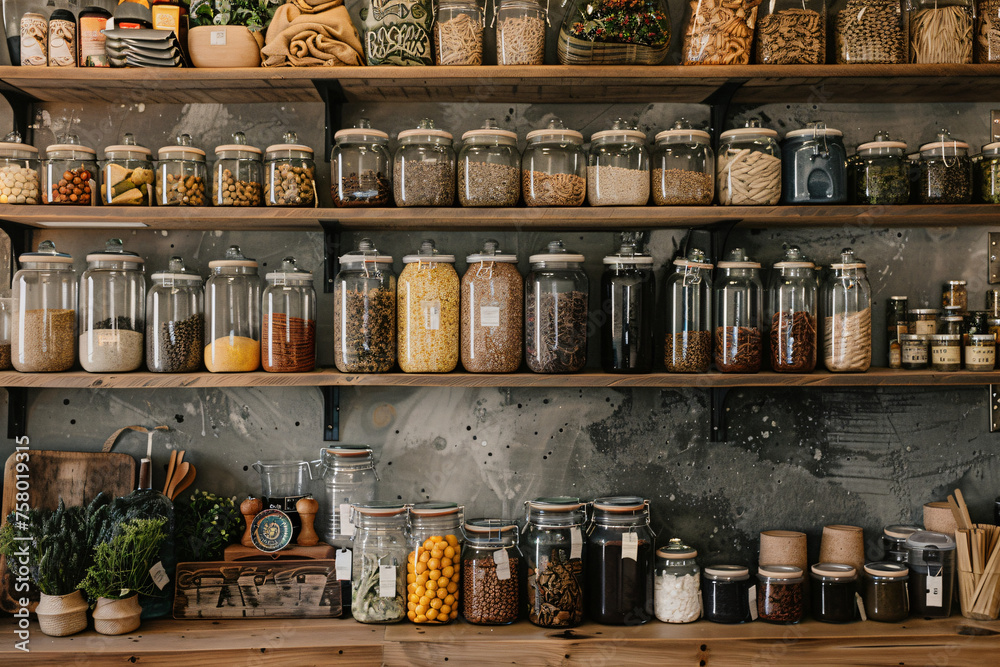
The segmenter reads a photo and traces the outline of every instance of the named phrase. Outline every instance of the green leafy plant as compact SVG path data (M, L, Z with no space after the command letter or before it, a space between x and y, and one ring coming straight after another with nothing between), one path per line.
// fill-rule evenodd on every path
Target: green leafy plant
M255 32L266 29L274 15L277 8L284 4L283 0L192 0L190 7L191 27L201 26L224 25L244 26Z
M87 571L86 577L79 586L93 602L101 597L115 599L122 599L136 592L141 596L152 595L154 586L148 572L158 558L161 544L168 537L165 528L166 520L161 518L151 519L132 519L122 526L119 534L112 541L100 543L95 549L93 564Z
M239 540L241 533L242 516L234 498L220 497L205 491L196 491L189 498L187 503L175 503L175 545L178 562L221 560L226 546Z

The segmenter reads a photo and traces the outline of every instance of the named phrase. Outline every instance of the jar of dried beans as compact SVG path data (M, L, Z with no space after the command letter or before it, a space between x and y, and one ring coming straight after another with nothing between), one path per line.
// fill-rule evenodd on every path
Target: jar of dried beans
M232 143L215 147L216 160L213 169L214 206L256 207L262 205L263 179L262 153L259 148L248 145L245 135L241 131L232 134Z
M620 117L609 129L592 134L587 171L587 183L588 201L591 206L640 206L648 203L650 187L649 155L645 145L646 135L633 128Z
M76 333L76 316L78 284L71 255L59 252L51 241L45 240L40 243L37 251L22 254L17 258L21 268L15 274L12 281L13 307L11 351L13 368L22 372L49 372L70 370L76 359L77 342Z
M496 44L498 65L544 65L547 8L537 0L500 0L497 13Z
M32 146L23 143L20 134L15 131L5 136L0 146L0 204L28 204L32 205L40 203L39 194L39 170L38 150Z
M195 206L206 206L209 200L206 192L207 170L204 151L191 145L191 137L185 133L177 138L177 145L163 147L158 150L156 178L156 200L158 205Z
M467 207L508 207L516 205L520 197L520 154L517 148L517 134L511 131L500 129L494 118L488 118L482 128L468 131L462 135L463 144L458 154L458 196L460 204Z
M102 203L106 205L121 205L148 206L155 178L150 149L137 145L132 134L126 133L121 145L108 146L104 149L105 159L102 170L101 195Z
M715 182L715 159L708 132L692 128L689 122L682 118L676 122L672 128L658 133L655 138L655 146L652 152L652 190L653 200L656 205L707 205L713 202Z
M702 590L704 614L705 619L716 623L737 624L751 621L749 569L740 565L718 565L704 568L702 580Z
M206 284L205 365L210 372L248 372L257 370L260 364L260 311L261 299L257 260L244 256L239 246L234 245L227 249L224 259L209 261L210 276Z
M264 167L267 191L266 206L307 207L314 207L316 203L315 183L316 179L314 152L310 147L297 143L297 136L295 132L286 132L282 139L283 143L268 146L265 152Z
M464 529L466 544L461 560L462 572L462 616L469 623L480 625L503 625L515 622L518 618L521 606L520 587L524 565L524 558L518 545L518 527L515 522L497 519L477 519L466 522Z
M841 254L840 261L831 265L832 275L823 286L824 338L824 360L827 370L834 372L866 372L871 365L872 349L871 318L871 288L866 276L866 264L855 256L852 248L845 248Z
M678 538L672 538L666 547L656 550L656 562L654 570L654 609L657 620L668 623L688 623L696 621L701 617L702 605L700 578L700 569L696 561L697 551L684 543Z
M973 62L973 34L975 10L975 0L913 0L908 7L909 29L909 62L925 64L964 64Z
M331 155L332 175L331 194L335 207L357 207L382 206L389 203L391 196L391 155L388 149L388 133L372 128L368 119L362 118L356 127L338 130L334 136L335 143Z
M770 323L770 355L772 370L779 372L795 372L806 373L814 370L817 356L817 283L814 264L806 259L797 246L788 246L782 260L774 265L773 281L768 292Z
M521 364L523 320L523 279L517 269L517 255L502 253L496 240L486 240L481 251L466 257L468 267L461 281L461 360L466 371L474 373L508 373L517 371Z
M109 239L103 249L87 255L88 269L81 275L79 298L80 320L79 354L82 367L89 372L126 372L138 369L142 363L144 344L146 292L143 259L138 254L124 249L121 239Z
M760 370L762 359L762 342L763 290L759 275L760 264L749 259L741 247L731 250L727 260L718 263L719 273L715 282L715 329L714 344L716 369L724 373L755 373Z
M601 307L603 315L601 330L601 361L604 372L647 373L652 370L653 356L653 314L655 298L655 285L652 267L653 259L650 255L639 251L634 242L626 242L620 247L619 252L604 258L605 269L601 281Z
M756 601L758 616L763 621L781 624L793 624L801 622L805 613L805 588L803 570L798 567L786 565L761 565L758 571L758 584L756 592Z
M201 369L203 358L204 306L204 282L199 274L187 269L181 257L171 257L167 269L152 275L152 286L147 297L146 342L146 365L151 372L194 372Z
M395 204L402 207L419 206L452 206L455 198L455 169L456 157L452 145L452 134L443 130L435 129L433 120L423 118L416 129L404 130L398 134L399 146L395 152L393 164L393 183Z
M953 139L945 129L938 134L936 141L922 145L920 149L919 172L919 179L916 185L919 201L925 204L969 204L972 198L972 164L968 152L969 144Z
M761 5L756 30L756 62L761 64L780 65L800 64L805 65L824 64L826 57L826 26L827 4L825 0L777 0Z
M578 498L564 497L545 497L525 502L526 512L524 546L527 569L527 604L529 622L542 627L574 627L582 624L584 612L584 547L583 528L586 518L585 506Z
M836 0L831 9L831 19L834 24L836 63L841 64L865 63L870 64L901 64L907 62L907 31L905 3L901 0Z
M704 252L699 249L692 249L686 258L674 259L674 271L666 280L665 290L668 303L664 351L665 367L668 372L708 372L712 357L712 287L711 272L714 266L707 262Z
M410 506L408 514L407 542L410 549L407 559L407 574L415 574L414 581L407 586L407 591L410 596L407 615L412 622L419 624L446 624L457 618L462 597L461 582L464 536L460 528L463 522L464 507L448 502L422 502Z
M567 373L582 370L586 363L589 281L582 267L585 256L569 252L561 241L552 241L544 253L530 256L531 270L525 280L525 353L529 368L536 373Z
M782 149L783 196L786 203L847 203L847 157L841 130L828 128L822 123L809 123L807 128L791 131L786 134Z
M263 292L261 336L261 360L264 370L270 372L308 372L314 370L316 357L316 294L313 284L313 273L297 268L294 257L285 257L279 270L265 275L267 286Z
M46 156L43 174L43 202L49 204L90 205L92 201L92 191L97 183L98 166L95 149L80 145L80 139L75 135L64 135L59 143L46 147Z
M459 358L460 282L454 267L455 257L438 253L432 240L424 240L418 253L403 257L404 268L398 282L397 312L398 360L401 370L408 373L446 373L455 369Z
M886 132L879 132L872 141L859 145L857 151L857 159L853 166L854 192L855 202L859 204L884 205L907 204L910 196L910 185L909 172L906 156L907 146L905 142L893 141Z
M776 131L760 127L759 119L750 119L743 128L732 129L722 133L716 164L716 173L718 200L720 205L775 205L781 200L782 162Z
M526 137L527 143L521 162L522 192L526 206L579 206L584 202L586 194L587 157L582 147L583 135L576 131L567 129L561 119L555 118L550 120L546 127L529 132Z
M437 12L434 27L435 65L470 66L482 65L484 20L476 0L440 0L437 4Z
M760 3L755 0L735 0L729 3L722 0L692 0L689 5L683 31L683 42L681 50L682 65L746 65L750 63L753 35Z
M594 500L591 521L586 530L587 568L587 605L590 619L598 623L612 625L633 625L645 623L653 618L653 575L655 534L650 525L649 502L640 497L631 496L602 497Z
M334 281L334 357L337 370L346 373L374 373L391 371L396 362L396 277L393 271L393 257L380 253L371 241L366 238L360 241L358 248L340 257L341 269Z

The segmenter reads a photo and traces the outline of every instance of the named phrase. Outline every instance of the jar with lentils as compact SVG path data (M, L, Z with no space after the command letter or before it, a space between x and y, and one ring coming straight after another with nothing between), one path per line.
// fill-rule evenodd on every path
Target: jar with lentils
M360 240L358 248L340 257L341 270L335 278L334 293L334 357L337 370L346 373L374 373L391 371L396 362L396 311L397 285L392 256L380 253L369 238Z
M518 545L518 528L516 522L498 519L477 519L466 522L464 529L466 544L461 558L462 569L461 577L462 585L461 609L463 618L470 623L478 625L505 625L515 622L518 618L521 605L520 586L521 572L524 568L524 559Z
M248 145L245 133L237 132L232 134L232 143L215 147L216 161L213 168L213 202L215 206L253 207L260 206L262 202L263 180L262 152L259 148Z
M156 199L158 205L169 206L205 206L209 202L206 190L207 184L207 168L204 151L191 145L191 136L183 133L177 140L177 145L163 147L158 150L158 160L156 176Z
M335 144L331 152L332 174L331 192L335 207L368 207L383 206L389 203L391 196L391 155L388 150L388 133L372 128L368 118L361 118L357 127L341 129L334 134Z
M508 207L516 205L520 197L520 166L521 156L517 148L517 134L511 131L500 129L494 118L488 118L482 128L468 131L462 135L463 144L458 155L458 197L461 205L467 207Z
M424 118L416 128L401 131L398 135L399 146L395 153L393 163L393 183L395 204L401 207L423 206L428 207L443 207L453 205L455 197L455 171L456 157L452 145L453 137L451 133L435 128L433 120Z
M264 166L267 191L266 206L299 207L312 207L316 206L314 150L310 147L297 143L297 135L293 132L286 132L283 136L283 143L268 146L265 153L265 162Z
M267 286L263 292L261 336L261 360L264 370L270 372L308 372L314 370L316 357L316 294L313 284L313 274L297 267L294 257L287 257L282 260L280 270L265 275Z
M424 240L417 254L403 256L404 268L398 279L397 320L398 360L401 370L408 373L446 373L455 369L459 356L459 319L460 281L454 268L455 256L438 253L432 240Z
M431 502L414 503L409 509L407 539L410 552L407 558L407 573L413 566L414 582L408 584L408 603L407 617L413 622L419 624L446 624L457 618L462 597L461 576L464 536L461 531L464 507L450 502Z
M146 342L146 365L151 372L194 372L201 369L203 360L204 302L203 280L199 274L187 269L182 257L170 257L167 269L152 275L152 286L147 297Z
M474 373L510 373L518 370L522 359L523 279L517 269L517 255L503 253L496 240L487 240L479 252L467 256L468 267L461 283L461 361L466 371Z
M646 135L630 126L627 122L619 117L608 130L597 132L592 135L587 168L587 185L588 201L591 206L643 206L649 201L650 181L649 153L645 146Z
M23 143L20 134L15 131L6 135L0 145L0 204L27 204L32 205L40 203L39 194L39 170L38 150L32 146Z
M148 206L150 202L150 191L154 185L154 172L150 149L137 145L133 134L127 133L123 138L122 144L109 146L104 149L105 158L100 186L102 203L106 205L119 205Z
M656 205L707 205L713 202L715 182L715 159L709 132L692 128L689 121L681 117L672 127L657 134L652 154L652 190L653 200Z
M566 128L561 118L552 118L546 127L529 132L526 137L527 143L521 162L522 193L526 206L579 206L585 201L587 182L587 157L582 147L583 135L579 132Z
M569 251L561 241L553 241L548 244L545 252L529 257L531 271L525 280L525 351L528 367L535 373L570 373L582 370L586 364L589 285L589 280L582 267L584 256Z
M92 191L97 182L98 167L95 149L80 145L80 139L75 135L66 135L61 138L61 142L47 147L45 165L43 173L43 202L50 204L81 205L92 205Z

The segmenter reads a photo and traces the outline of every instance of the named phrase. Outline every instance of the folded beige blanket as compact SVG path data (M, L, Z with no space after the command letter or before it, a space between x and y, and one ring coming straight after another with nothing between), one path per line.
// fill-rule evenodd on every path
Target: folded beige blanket
M287 3L293 5L306 14L313 14L320 13L344 4L343 0L288 0Z
M289 3L282 6L277 10L267 30L264 46L261 50L263 67L290 66L359 66L364 64L363 47L358 33L342 0L333 0L323 4L333 6L319 13L305 13L295 4ZM307 0L292 0L296 3L305 3Z

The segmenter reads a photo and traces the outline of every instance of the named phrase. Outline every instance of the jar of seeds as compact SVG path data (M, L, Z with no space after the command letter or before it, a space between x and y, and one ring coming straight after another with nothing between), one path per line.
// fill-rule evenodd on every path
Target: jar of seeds
M846 173L847 160L842 131L826 127L824 123L814 121L806 128L787 132L782 148L783 198L786 203L847 203Z
M836 63L841 64L865 63L870 64L901 64L907 62L907 31L906 14L902 0L836 0L831 9L835 41Z
M776 0L761 6L756 29L756 62L762 64L780 65L803 64L824 64L826 56L826 23L827 5L825 0Z
M545 128L534 130L527 134L527 144L521 161L522 192L526 206L579 206L584 202L586 194L587 157L582 147L583 135L576 131L567 129L560 118L552 118Z
M668 304L664 349L665 367L668 372L700 373L709 371L712 357L712 329L711 324L712 302L712 287L711 272L714 266L709 263L703 251L699 249L692 249L686 258L681 257L673 261L673 273L666 279L665 290Z
M517 135L513 132L500 129L494 118L488 118L482 128L468 131L462 135L463 144L458 154L458 197L461 205L467 207L511 207L516 205L520 197L520 154L517 148Z
M968 154L969 144L952 138L947 130L940 130L936 140L920 147L919 179L916 185L920 203L929 204L966 204L972 201L972 171L971 160Z
M261 363L266 372L310 372L315 368L316 352L316 294L313 284L313 274L297 267L294 257L287 257L282 260L280 270L265 275L267 286L263 292L261 335Z
M503 254L496 240L487 240L480 251L467 257L468 268L461 281L461 360L466 371L473 373L508 373L517 371L521 364L523 320L523 279L517 269L517 257L513 254Z
M133 134L126 133L121 145L107 146L104 151L105 156L100 187L102 203L106 205L121 205L148 206L150 202L150 190L154 184L154 173L151 151L147 148L137 145Z
M191 146L191 136L182 133L177 139L177 145L163 147L158 150L156 185L156 197L158 205L190 206L205 206L208 201L206 194L207 168L205 160L205 151Z
M314 152L312 148L297 143L297 135L293 132L286 132L283 136L282 143L269 146L266 150L264 166L267 190L266 206L303 207L312 207L316 205Z
M544 65L547 8L537 0L500 0L497 12L496 43L498 65Z
M397 137L400 144L395 153L393 164L393 183L395 204L401 207L424 206L444 207L453 205L455 197L455 153L452 147L452 134L434 127L434 122L429 119L422 119L416 128L400 132Z
M525 280L525 350L528 367L535 373L569 373L582 370L586 364L589 281L582 267L584 256L570 252L561 241L552 241L545 252L530 256L531 271Z
M170 258L167 270L151 275L152 285L147 296L146 345L146 365L151 372L195 372L201 369L203 360L204 310L204 296L203 281L200 275L187 269L182 258L175 256Z
M773 280L768 293L768 308L770 315L770 353L772 371L807 373L815 369L817 354L817 283L814 264L803 255L798 247L793 245L786 248L782 261L774 264Z
M50 204L81 205L92 205L92 192L97 183L98 166L95 149L80 145L79 137L71 134L62 136L59 143L47 146L45 165L43 172L43 202Z
M262 152L259 148L247 145L246 136L241 132L232 133L232 143L215 147L216 160L213 169L214 206L256 207L262 205L263 179Z
M973 54L974 0L915 0L908 6L909 26L909 62L928 64L959 64L972 63Z
M715 159L708 131L694 129L688 121L682 118L676 122L671 129L656 134L652 157L652 190L653 200L656 205L709 205L713 201L715 180Z
M851 248L844 248L839 262L830 265L834 275L823 285L824 336L824 360L827 370L834 372L865 372L870 367L872 352L871 315L871 288L866 276L866 264L856 256Z
M976 171L978 190L981 201L985 203L1000 203L1000 142L995 142L983 146L981 154L976 162ZM997 38L1000 43L1000 22L998 22L997 31ZM1000 0L996 1L1000 7ZM1000 61L1000 55L997 60Z
M370 373L391 371L396 362L396 277L393 271L393 257L379 252L370 239L365 238L360 241L358 248L340 257L341 270L335 278L334 293L334 357L337 370L346 373Z
M776 131L761 127L759 119L750 119L743 128L732 129L721 134L716 169L718 200L720 205L776 205L781 199L782 167L781 155Z
M0 204L26 204L33 205L39 203L39 170L38 150L32 146L23 143L20 134L15 131L6 135L0 145Z
M484 20L479 8L477 0L440 0L437 4L437 13L434 25L435 65L470 66L482 65Z
M724 373L755 373L760 370L763 353L762 340L763 290L759 274L761 265L750 260L742 248L735 248L729 254L726 260L718 263L719 272L715 284L715 334L714 339L715 362L717 370Z
M853 165L854 199L857 204L880 205L898 205L908 203L910 195L910 183L908 165L906 159L907 146L905 142L891 140L887 132L878 132L872 141L858 145L856 160Z
M645 145L646 135L629 126L627 122L620 118L613 123L612 128L592 134L587 171L587 183L588 201L591 206L643 206L649 201L650 181L649 155Z
M603 316L601 328L601 363L604 371L610 373L651 373L653 361L653 313L655 302L655 282L652 269L653 259L649 254L641 252L633 241L625 241L616 254L604 257L605 268L601 281L601 305Z
M397 306L398 361L402 371L409 373L448 373L456 368L459 356L459 320L460 282L454 267L455 256L438 253L432 240L424 240L417 254L406 255L403 259L404 268L399 277Z
M498 519L478 519L467 521L464 527L465 549L461 556L462 606L462 616L467 622L478 625L505 625L515 622L518 618L521 606L520 587L521 575L525 568L523 555L518 545L518 527L515 522Z
M121 239L109 239L103 249L87 255L88 268L80 277L79 304L81 328L79 339L79 355L81 364L87 372L126 372L138 369L142 363L144 344L146 292L143 259L138 254L124 249Z
M681 55L683 65L746 65L750 63L753 37L760 3L756 0L735 0L728 2L721 0L692 0L688 5L684 27Z
M529 622L542 627L576 627L584 621L584 547L583 526L586 520L586 506L578 498L564 497L545 497L525 502L526 516L524 524L524 550L527 568L527 605Z
M965 348L965 369L971 371L992 371L995 365L996 355L996 341L994 336L989 334L975 334L969 336Z
M40 243L37 251L22 254L17 258L21 268L14 274L12 282L13 308L11 349L12 363L17 372L52 372L69 370L75 362L77 346L76 331L76 316L78 284L73 266L73 258L68 254L59 252L51 241L45 240Z
M210 372L251 372L257 370L260 364L260 312L261 300L257 261L244 255L239 246L233 245L228 248L223 259L209 261L210 274L206 286L206 325L204 341L205 365Z
M383 206L389 203L391 196L391 155L388 149L388 133L372 128L368 119L362 118L356 127L339 130L334 135L335 144L331 155L332 176L331 192L335 207L366 207Z

